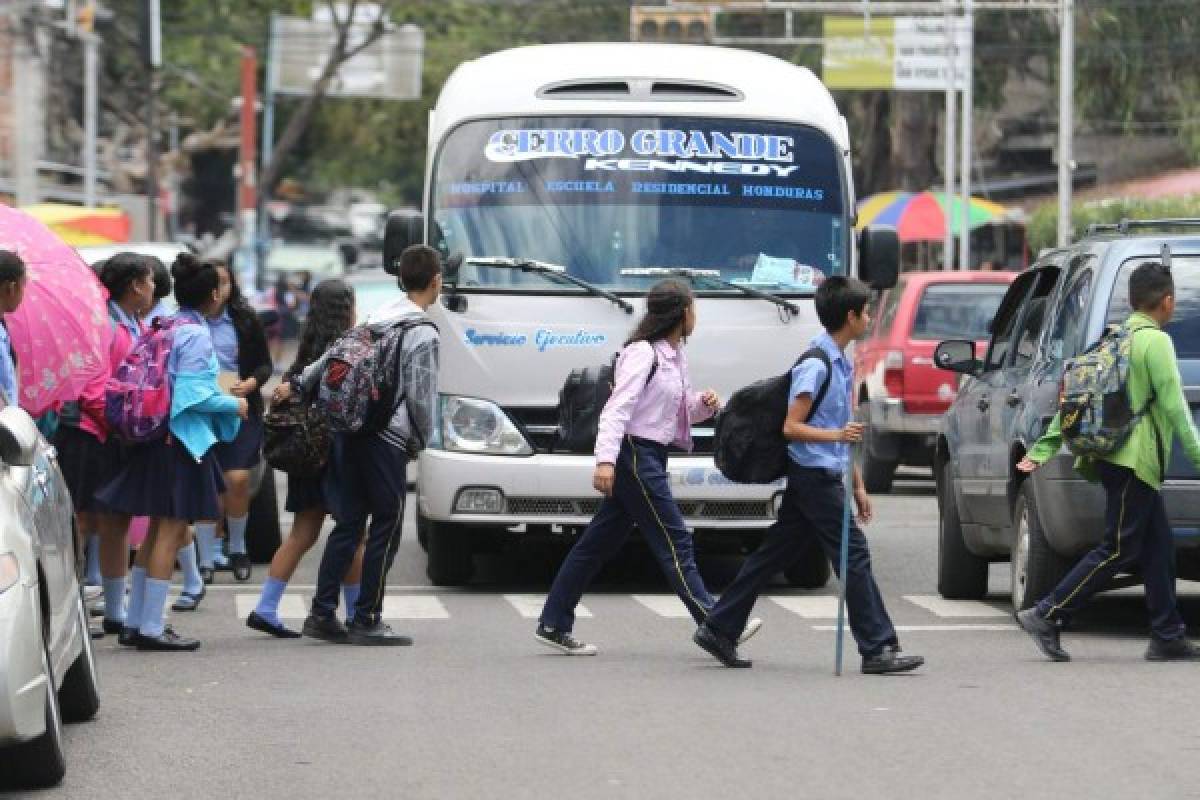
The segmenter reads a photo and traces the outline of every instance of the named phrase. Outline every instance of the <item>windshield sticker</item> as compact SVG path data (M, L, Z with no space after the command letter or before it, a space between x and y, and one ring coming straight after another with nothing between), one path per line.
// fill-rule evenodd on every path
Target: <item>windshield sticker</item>
M569 347L592 347L605 345L608 341L608 336L604 333L579 329L569 334L548 329L539 329L534 335L532 341L538 352L545 352L550 349ZM482 332L471 328L464 331L464 338L467 345L473 347L525 347L531 340L525 333L495 332Z
M749 281L740 281L758 285L773 285L790 288L815 289L827 277L820 269L799 262L790 258L775 257L760 253L756 261Z

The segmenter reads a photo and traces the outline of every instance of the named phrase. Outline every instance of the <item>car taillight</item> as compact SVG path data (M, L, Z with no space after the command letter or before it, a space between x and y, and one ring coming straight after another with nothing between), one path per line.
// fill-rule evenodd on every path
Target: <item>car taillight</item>
M896 350L886 352L883 363L884 367L883 381L886 393L891 397L896 398L902 397L904 392L904 352Z

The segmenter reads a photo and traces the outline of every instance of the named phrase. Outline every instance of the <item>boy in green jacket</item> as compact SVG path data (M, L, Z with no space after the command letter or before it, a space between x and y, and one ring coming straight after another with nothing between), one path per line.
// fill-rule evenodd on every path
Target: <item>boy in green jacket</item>
M1153 636L1144 657L1150 661L1200 660L1200 650L1185 637L1186 628L1177 606L1173 565L1173 537L1160 490L1166 462L1176 435L1189 459L1200 469L1200 443L1183 390L1172 340L1161 328L1172 318L1175 308L1175 285L1169 268L1155 261L1139 265L1129 277L1129 296L1133 312L1124 324L1133 333L1127 389L1132 409L1150 408L1117 452L1102 459L1077 461L1076 468L1090 480L1099 479L1106 492L1106 525L1102 542L1080 560L1052 592L1034 607L1017 613L1017 621L1047 657L1055 661L1070 661L1070 656L1060 645L1058 623L1079 609L1117 573L1138 565L1142 573ZM1016 468L1028 474L1059 451L1062 441L1058 414L1047 431Z

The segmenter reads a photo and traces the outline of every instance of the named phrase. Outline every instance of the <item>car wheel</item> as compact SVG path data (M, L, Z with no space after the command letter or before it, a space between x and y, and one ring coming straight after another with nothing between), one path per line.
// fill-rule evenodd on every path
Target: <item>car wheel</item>
M271 467L264 465L264 470L258 491L251 501L247 526L247 553L254 564L265 564L270 562L281 543L281 532L274 471Z
M791 586L806 589L821 589L828 583L832 573L831 564L820 547L814 545L807 548L805 553L789 567L784 570L784 576Z
M100 708L100 698L97 667L87 612L80 595L77 604L77 635L82 643L81 652L65 674L60 691L60 703L64 720L68 722L80 722L92 719Z
M886 494L891 492L898 463L894 461L883 460L873 455L875 448L873 440L876 435L873 430L869 416L863 419L865 426L865 435L862 448L862 473L864 486L870 494Z
M1050 547L1040 520L1031 484L1027 480L1020 489L1014 512L1014 538L1011 559L1011 596L1014 609L1020 611L1033 606L1046 595L1050 593L1065 574L1070 565Z
M32 787L42 788L59 785L67 770L62 745L62 719L58 694L47 647L43 642L42 655L42 668L47 684L45 696L45 732L39 737L0 751L0 774L5 782L16 787Z
M966 547L953 488L953 470L949 463L942 468L941 489L939 493L938 592L947 599L980 599L986 595L988 583L988 561L971 553Z
M428 540L427 576L437 586L456 586L468 583L474 572L473 546L470 527L451 523L428 521Z

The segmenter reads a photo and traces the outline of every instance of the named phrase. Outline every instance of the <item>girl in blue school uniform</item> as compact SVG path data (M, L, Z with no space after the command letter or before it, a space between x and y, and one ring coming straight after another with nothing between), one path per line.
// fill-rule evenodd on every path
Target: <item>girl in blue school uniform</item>
M198 649L200 641L179 635L164 623L164 612L177 553L187 541L189 523L219 516L219 496L226 486L212 448L220 441L233 441L250 408L247 400L222 393L217 382L218 364L206 318L218 313L222 303L218 264L181 253L172 268L178 310L173 345L167 363L172 395L167 436L131 450L126 467L96 495L108 508L121 513L155 518L131 573L131 590L120 642L143 650L178 651Z

